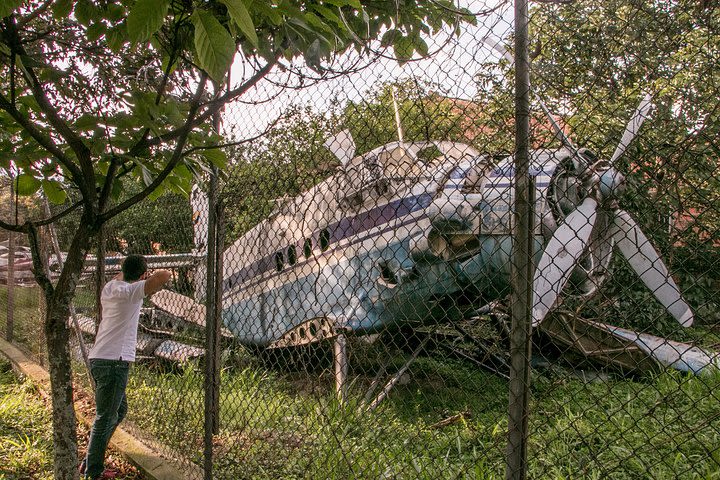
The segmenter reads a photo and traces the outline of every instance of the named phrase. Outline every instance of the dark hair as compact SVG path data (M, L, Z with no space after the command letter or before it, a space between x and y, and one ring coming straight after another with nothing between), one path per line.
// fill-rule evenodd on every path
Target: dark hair
M147 271L147 263L144 256L136 254L131 254L126 257L122 264L123 277L125 281L134 281L139 280L142 275Z

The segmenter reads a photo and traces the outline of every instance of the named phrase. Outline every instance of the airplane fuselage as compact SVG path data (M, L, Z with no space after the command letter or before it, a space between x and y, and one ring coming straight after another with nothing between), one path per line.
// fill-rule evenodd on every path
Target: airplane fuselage
M513 188L512 158L494 162L462 144L437 143L442 154L427 166L418 165L415 145L391 144L355 158L344 169L308 191L280 205L271 217L254 227L224 252L223 323L243 343L263 346L272 345L289 332L311 319L331 319L335 324L361 335L406 323L419 324L441 321L448 316L462 315L466 303L486 302L504 297L509 291ZM540 253L544 244L543 229L553 230L555 224L546 199L550 180L562 156L553 151L535 151L531 170L536 190L535 250Z

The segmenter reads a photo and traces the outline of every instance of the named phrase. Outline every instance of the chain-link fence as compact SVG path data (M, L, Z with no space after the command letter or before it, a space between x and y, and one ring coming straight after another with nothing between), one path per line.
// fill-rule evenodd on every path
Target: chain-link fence
M87 262L68 325L84 333L74 337L79 385L89 389L80 351L82 342L91 343L99 317L96 299L127 253L146 254L151 268L172 269L171 285L145 302L138 337L138 358L128 386L129 422L137 434L186 466L191 478L500 478L516 462L507 438L521 438L521 464L529 478L714 478L720 475L720 400L716 394L720 275L720 178L718 134L720 14L711 2L576 2L532 3L527 37L513 27L512 5L470 3L477 24L427 39L424 57L398 64L378 42L375 52L345 55L321 70L293 62L267 76L243 101L229 104L216 124L225 141L226 166L205 172L189 198L169 193L129 210L105 226ZM15 255L11 281L2 291L13 341L42 358L40 292L20 273L29 271L24 255ZM41 234L52 269L60 266L70 238L65 228L78 220L71 215ZM514 52L527 41L530 66L529 119L523 113ZM532 347L523 349L521 305L528 307ZM533 272L523 275L518 262L523 233ZM16 213L30 216L41 200L20 198ZM7 247L11 256L23 250L26 240L16 236ZM523 218L516 201L530 209ZM17 199L6 187L9 205Z

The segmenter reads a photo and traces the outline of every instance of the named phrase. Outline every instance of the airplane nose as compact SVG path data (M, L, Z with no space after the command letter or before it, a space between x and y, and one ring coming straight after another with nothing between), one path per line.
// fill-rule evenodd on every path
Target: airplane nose
M433 229L442 234L464 233L472 231L474 213L472 207L464 195L456 193L444 194L433 200L427 211Z
M625 190L624 177L620 172L613 168L609 168L602 173L598 184L600 193L603 199L618 198L623 192Z
M449 247L448 242L435 231L431 230L427 235L424 234L410 239L409 250L410 257L417 263L436 261L439 258L444 258L448 255Z

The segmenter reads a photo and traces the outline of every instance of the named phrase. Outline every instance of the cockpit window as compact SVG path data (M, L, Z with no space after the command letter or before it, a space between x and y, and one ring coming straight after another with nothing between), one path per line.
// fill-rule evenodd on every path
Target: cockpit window
M410 148L403 146L397 146L396 148L380 152L378 156L379 163L382 165L384 175L391 178L400 177L419 177L422 173L422 165L420 165L416 156L416 149Z

